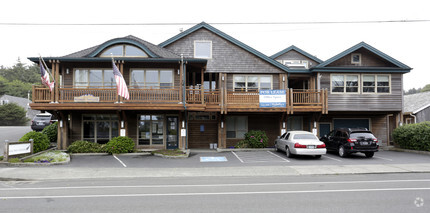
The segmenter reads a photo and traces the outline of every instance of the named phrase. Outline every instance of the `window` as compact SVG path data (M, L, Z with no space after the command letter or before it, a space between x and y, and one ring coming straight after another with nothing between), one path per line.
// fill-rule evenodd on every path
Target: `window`
M363 90L362 88L363 93L390 93L390 75L363 75Z
M5 105L9 103L9 100L0 100L0 105Z
M359 53L355 53L351 54L351 64L356 64L360 65L361 63L361 54Z
M300 68L304 69L302 68L308 69L309 61L307 60L283 60L284 65L288 66L286 67L295 68Z
M82 117L82 124L83 140L90 141L102 144L106 143L113 138L118 136L118 118L116 115L102 114L84 114Z
M74 72L74 87L81 88L85 87L96 88L111 88L116 87L116 82L113 74L113 70L109 69L75 69Z
M248 131L248 124L247 117L245 116L231 116L226 118L227 138L236 138L241 139L245 138L245 135Z
M109 57L113 56L118 57L148 57L148 56L144 51L137 47L130 45L120 44L122 45L115 45L103 51L100 55L100 57Z
M332 93L358 93L359 91L359 75L331 75L331 89Z
M210 41L195 41L194 44L194 57L197 58L212 58L212 42Z
M149 69L136 69L131 71L130 87L133 88L168 88L173 86L173 70L169 70Z
M138 133L138 141L139 145L163 145L164 143L164 115L141 115L139 116Z
M236 75L233 77L234 85L234 90L237 91L253 91L264 90L268 90L272 89L272 77L270 76L254 76L240 75Z

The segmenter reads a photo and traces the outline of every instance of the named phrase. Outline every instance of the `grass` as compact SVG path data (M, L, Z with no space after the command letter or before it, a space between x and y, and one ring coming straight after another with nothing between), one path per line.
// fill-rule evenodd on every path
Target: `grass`
M25 163L50 163L63 162L67 160L69 155L63 152L59 151L51 151L35 156L31 158L27 159L24 160Z
M177 149L173 150L157 150L152 152L152 154L160 154L166 156L184 156L187 154L184 151Z

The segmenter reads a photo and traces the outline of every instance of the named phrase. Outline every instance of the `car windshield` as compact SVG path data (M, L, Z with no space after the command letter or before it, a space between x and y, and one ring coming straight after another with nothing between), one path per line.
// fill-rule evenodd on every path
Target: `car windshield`
M350 138L354 139L363 138L376 138L373 135L373 134L366 132L358 132L356 133L351 133Z
M296 134L295 136L294 134L294 139L317 139L317 137L315 135L311 134Z

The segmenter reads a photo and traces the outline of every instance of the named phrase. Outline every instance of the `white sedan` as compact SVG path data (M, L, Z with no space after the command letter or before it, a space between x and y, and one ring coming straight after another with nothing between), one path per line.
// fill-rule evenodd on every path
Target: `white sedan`
M293 155L312 155L319 159L320 157L327 152L325 144L318 139L313 133L305 131L290 131L285 133L277 139L275 141L275 147L276 151L282 150L286 152L286 155L289 159Z

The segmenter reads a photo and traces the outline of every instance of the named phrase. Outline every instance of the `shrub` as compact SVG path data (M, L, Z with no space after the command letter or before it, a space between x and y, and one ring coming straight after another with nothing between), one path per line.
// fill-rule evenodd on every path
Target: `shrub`
M43 134L47 135L51 143L52 142L56 142L57 140L57 136L58 132L57 123L59 122L55 122L51 124L43 129L42 132Z
M252 130L245 134L245 139L239 142L235 147L238 148L263 148L267 147L268 143L268 137L267 137L265 132L260 130Z
M105 145L100 144L93 142L79 140L72 143L67 149L68 152L71 153L102 153L106 152L105 147Z
M130 138L128 137L120 136L112 139L106 144L106 151L111 154L128 153L133 152L134 150L135 145L134 141Z
M430 151L430 122L421 122L423 123L411 124L406 125L396 128L393 132L393 138L396 143L401 148L424 151Z
M50 144L49 140L47 135L43 134L40 132L38 132L32 131L27 133L18 140L22 142L27 141L28 141L31 139L33 139L33 152L36 153L43 151L49 148Z

